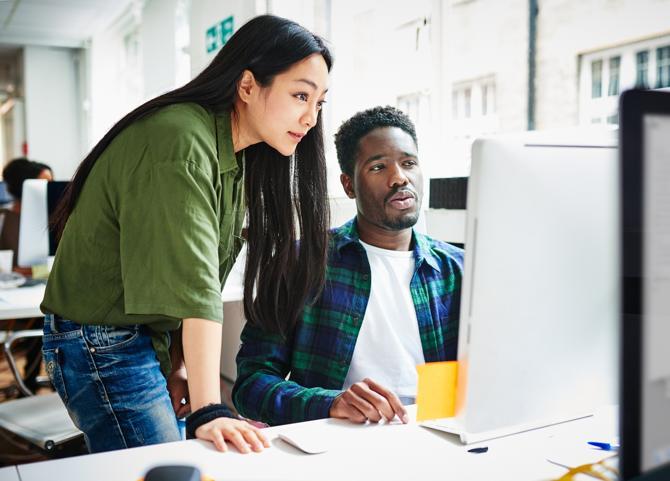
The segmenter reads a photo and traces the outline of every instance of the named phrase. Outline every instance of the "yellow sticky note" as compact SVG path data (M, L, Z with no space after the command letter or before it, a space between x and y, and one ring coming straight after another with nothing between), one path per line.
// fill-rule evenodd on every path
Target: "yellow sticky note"
M456 384L457 381L458 363L455 361L427 363L417 366L418 378L418 384L416 401L417 405L417 413L416 420L421 421L454 416L455 412Z
M32 277L36 279L47 279L49 274L49 270L47 265L45 264L39 264L41 265L36 265L32 266Z

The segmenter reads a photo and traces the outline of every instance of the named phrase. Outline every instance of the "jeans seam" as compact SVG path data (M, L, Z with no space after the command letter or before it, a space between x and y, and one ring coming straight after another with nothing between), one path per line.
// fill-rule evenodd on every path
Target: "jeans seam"
M69 398L66 386L65 385L61 367L60 358L59 348L52 349L43 349L43 355L45 358L47 353L53 353L54 358L50 362L54 363L50 370L47 362L47 373L49 377L54 388L57 390L56 385L56 381L60 384L63 394L62 399L64 404L67 406ZM53 380L56 376L56 370L58 373L57 379Z
M65 340L77 338L77 337L82 334L81 330L69 331L62 333L51 333L43 335L44 342L54 341L59 340Z
M89 349L86 349L88 359L95 374L94 381L98 387L98 392L101 396L104 404L114 421L117 430L125 448L128 448L128 444L122 428L120 424L108 395L93 356ZM88 344L84 336L83 336L84 344L86 347Z

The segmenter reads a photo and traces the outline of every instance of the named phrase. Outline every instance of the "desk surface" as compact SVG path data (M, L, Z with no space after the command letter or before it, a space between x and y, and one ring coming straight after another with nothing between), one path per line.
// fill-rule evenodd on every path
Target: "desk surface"
M218 453L208 443L192 440L18 466L21 481L52 479L111 481L136 481L152 466L163 464L188 464L198 466L202 472L216 480L302 480L381 479L389 480L426 479L451 479L479 481L486 479L523 481L556 479L567 471L563 468L551 463L547 459L568 465L582 464L585 454L594 457L585 442L594 439L611 439L616 429L615 412L610 409L593 417L477 444L489 446L489 452L482 454L467 453L467 449L474 446L462 446L454 436L421 427L413 422L407 425L395 424L362 426L331 419L276 427L265 430L273 446L260 454ZM328 441L330 448L326 453L315 455L304 454L277 438L277 434L293 429L315 429Z
M21 481L16 467L11 465L10 467L0 468L0 481Z
M46 286L43 284L33 286L10 289L0 289L0 320L39 317L44 316L39 308L43 298ZM222 291L222 301L229 302L241 300L243 296L243 291L242 286L232 283Z
M43 315L39 308L41 302L44 296L45 288L44 283L29 287L23 287L11 289L0 289L0 320L9 319L15 319L35 317L40 317Z

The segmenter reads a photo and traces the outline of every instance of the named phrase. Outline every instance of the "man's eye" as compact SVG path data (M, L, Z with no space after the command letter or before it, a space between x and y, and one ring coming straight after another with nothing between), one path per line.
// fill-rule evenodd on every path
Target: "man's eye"
M384 168L383 164L377 164L373 166L372 166L370 170L374 171L378 171Z

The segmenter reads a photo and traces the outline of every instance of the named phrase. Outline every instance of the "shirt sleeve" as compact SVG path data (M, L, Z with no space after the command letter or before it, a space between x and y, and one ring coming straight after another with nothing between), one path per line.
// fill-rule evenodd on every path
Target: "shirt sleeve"
M237 357L238 375L232 391L233 401L239 413L248 418L273 425L299 422L329 417L330 408L334 400L343 391L325 389L317 387L307 388L285 378L290 370L291 348L291 339L282 340L280 336L267 333L246 323L241 336L242 344Z
M219 222L217 196L213 181L214 173L208 172L191 161L157 163L151 166L146 174L138 176L121 200L119 210L120 252L125 313L130 314L158 314L181 319L194 317L223 322L223 311L219 273Z

